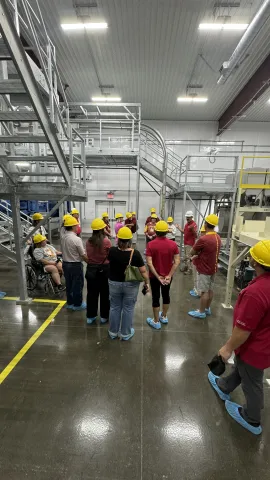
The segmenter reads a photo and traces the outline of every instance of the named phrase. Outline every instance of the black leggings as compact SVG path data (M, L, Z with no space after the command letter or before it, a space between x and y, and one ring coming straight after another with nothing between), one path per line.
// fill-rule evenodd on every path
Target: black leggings
M154 278L150 278L150 282L152 293L152 304L153 308L161 307L160 306L160 289L161 291L163 302L163 304L168 305L170 304L170 289L171 283L168 285L162 285L159 280L155 277Z

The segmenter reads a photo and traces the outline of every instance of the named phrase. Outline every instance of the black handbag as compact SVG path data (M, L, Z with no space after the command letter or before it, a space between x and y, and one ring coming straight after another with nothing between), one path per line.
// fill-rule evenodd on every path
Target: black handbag
M97 279L99 275L105 271L108 271L109 265L104 265L104 263L107 259L107 256L106 256L101 264L93 265L95 264L89 265L88 263L85 276L86 280L93 281Z

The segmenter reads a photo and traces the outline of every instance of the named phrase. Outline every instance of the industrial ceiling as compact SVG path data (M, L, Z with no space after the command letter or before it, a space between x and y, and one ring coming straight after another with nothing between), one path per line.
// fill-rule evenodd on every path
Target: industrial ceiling
M218 85L219 70L223 62L228 60L243 34L238 31L211 32L198 30L199 23L218 21L218 16L230 17L231 23L249 23L262 3L261 0L251 0L229 1L229 7L214 8L215 4L228 3L205 0L95 0L47 0L41 3L42 12L50 35L56 46L59 67L64 83L68 85L67 92L69 101L91 101L92 96L101 96L99 85L111 85L115 87L101 90L121 98L123 102L142 102L142 115L143 119L186 120L217 120L270 53L270 20L266 23L248 51L248 56L237 70L224 85ZM246 114L241 121L270 121L270 105L266 103L270 97L270 92L266 92ZM86 20L97 21L106 21L109 28L105 31L62 31L60 24ZM188 90L208 98L208 102L204 104L177 104L177 97L186 95L187 85L198 85L202 87Z

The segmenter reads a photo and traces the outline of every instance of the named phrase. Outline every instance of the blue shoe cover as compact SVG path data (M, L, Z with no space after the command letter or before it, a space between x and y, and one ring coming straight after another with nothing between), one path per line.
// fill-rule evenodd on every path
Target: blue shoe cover
M130 340L134 335L135 333L135 329L133 328L131 328L131 333L128 335L124 335L126 336L121 335L121 340L126 341Z
M101 317L100 318L100 323L102 324L106 324L108 321L109 320Z
M108 332L109 337L113 340L117 338L118 338L118 334L113 333L109 331Z
M147 318L147 320L146 320L148 325L157 330L161 329L161 323L159 322L155 323L153 318Z
M208 374L208 379L210 383L213 388L217 393L222 401L230 400L230 395L223 392L222 391L218 386L216 382L216 379L219 379L220 377L215 375L210 371Z
M162 324L168 324L168 317L164 317L163 318L162 313L160 310L159 315L159 319Z
M200 297L194 289L191 289L193 290L189 290L191 291L189 292L192 297L196 298L200 298Z
M87 318L87 324L90 325L96 321L96 317L92 317L94 318Z
M211 309L212 308L206 308L205 311L206 315L209 316L212 314Z
M86 308L86 304L85 302L81 302L83 303L79 306L73 306L73 311L78 311L85 310Z
M199 318L203 319L206 318L206 313L201 313L200 311L196 310L192 311L189 311L188 314L189 315L195 318Z
M6 296L6 292L4 292L0 291L0 299L5 297Z
M241 406L233 402L226 400L225 405L227 411L232 418L243 427L255 435L260 435L262 432L262 427L260 426L256 427L251 425L243 418L239 412L239 408L241 408Z
M66 309L73 310L74 309L74 305L72 304L73 305L66 304L65 307Z

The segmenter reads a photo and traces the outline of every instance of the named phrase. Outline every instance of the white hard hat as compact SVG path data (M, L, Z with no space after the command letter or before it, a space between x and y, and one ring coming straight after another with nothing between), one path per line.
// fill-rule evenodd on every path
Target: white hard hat
M185 215L185 217L193 217L193 212L191 211L187 211Z

